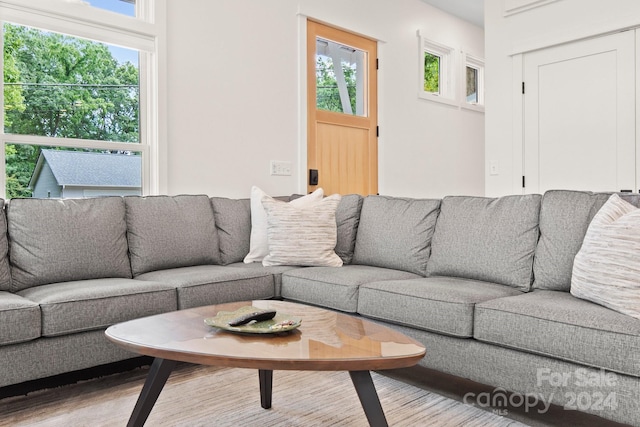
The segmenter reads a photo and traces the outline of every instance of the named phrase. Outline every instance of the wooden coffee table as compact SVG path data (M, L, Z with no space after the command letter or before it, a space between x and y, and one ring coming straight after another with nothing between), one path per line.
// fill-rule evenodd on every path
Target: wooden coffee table
M178 361L207 365L258 369L261 400L261 406L266 409L271 408L273 370L348 371L370 426L386 426L387 422L369 371L400 368L414 366L425 354L425 349L421 344L397 331L362 318L314 307L282 301L258 300L187 309L138 319L111 326L106 331L106 336L115 343L136 353L155 357L144 385L127 426L143 426L169 376ZM205 324L203 319L215 316L218 311L233 311L248 304L258 308L271 309L303 319L300 327L284 334L250 335L219 330Z

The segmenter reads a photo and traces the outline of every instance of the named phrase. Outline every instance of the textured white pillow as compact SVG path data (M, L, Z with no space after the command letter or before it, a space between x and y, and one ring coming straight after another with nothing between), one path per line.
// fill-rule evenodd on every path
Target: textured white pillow
M269 253L267 233L267 216L262 203L263 196L268 196L264 191L254 185L251 190L251 197L250 201L251 209L251 219L250 250L244 259L244 263L261 262L265 256ZM320 201L324 195L323 188L319 188L312 193L293 200L288 203L294 206L306 206Z
M594 217L588 228L583 244L574 261L570 293L576 297L594 302L624 314L640 319L640 210L614 193Z
M337 240L337 227L335 213L341 198L337 193L312 205L302 206L296 206L275 200L267 196L263 197L262 202L267 214L269 254L265 256L262 262L264 266L284 265L307 266L322 266L339 267L343 264L342 259L334 252Z

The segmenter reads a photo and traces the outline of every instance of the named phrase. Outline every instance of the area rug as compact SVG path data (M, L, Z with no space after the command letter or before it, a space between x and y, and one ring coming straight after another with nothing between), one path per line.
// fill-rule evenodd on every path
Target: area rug
M273 407L267 411L260 406L258 375L257 370L208 367L184 364L174 370L151 413L145 426L238 426L249 427L288 426L368 426L366 418L347 372L275 371L273 381ZM0 426L56 427L61 426L125 426L149 369L143 368L131 372L112 375L54 389L37 391L29 394L0 400ZM373 372L372 377L390 426L464 426L519 427L523 424L463 403L449 399L389 377Z

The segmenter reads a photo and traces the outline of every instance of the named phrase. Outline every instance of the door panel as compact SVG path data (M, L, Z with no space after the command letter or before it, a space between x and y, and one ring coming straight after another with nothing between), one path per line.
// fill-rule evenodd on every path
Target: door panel
M326 194L338 193L343 194L355 193L365 195L377 193L378 178L377 139L377 72L376 67L377 45L375 41L312 21L307 22L307 53L308 127L307 160L308 168L318 170L318 185L308 185L308 192L322 186Z
M635 34L631 31L542 50L524 56L524 80L527 88L524 97L524 167L527 193L540 193L552 189L567 189L601 191L617 191L636 188L635 141Z

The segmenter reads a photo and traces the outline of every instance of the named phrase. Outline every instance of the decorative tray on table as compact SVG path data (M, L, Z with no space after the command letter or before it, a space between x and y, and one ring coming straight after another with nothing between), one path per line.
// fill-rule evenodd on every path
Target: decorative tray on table
M224 330L233 332L251 334L275 334L290 331L297 328L301 325L302 319L283 313L275 312L250 306L244 306L232 312L222 311L218 312L216 316L204 319L204 321L207 325ZM246 321L246 318L258 317L258 320L252 320ZM260 320L261 316L262 318L271 317L266 320ZM247 322L242 324L237 323Z

